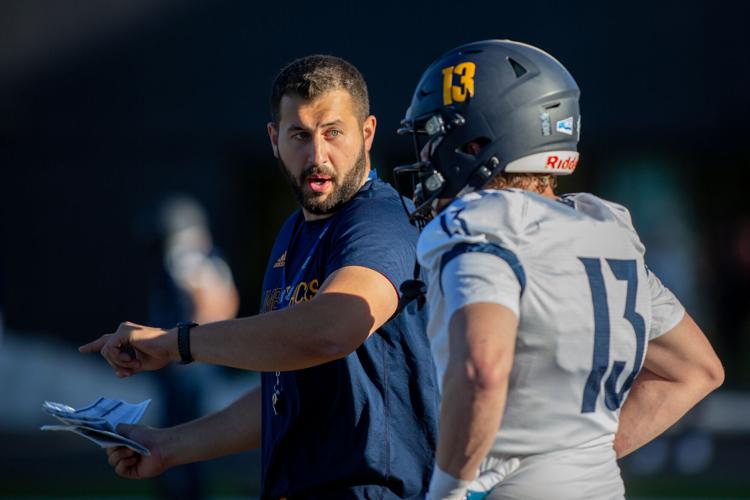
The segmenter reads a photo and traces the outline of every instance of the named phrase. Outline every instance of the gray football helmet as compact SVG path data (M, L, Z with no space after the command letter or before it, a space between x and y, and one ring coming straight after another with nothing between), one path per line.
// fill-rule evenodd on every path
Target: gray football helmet
M571 174L578 163L577 143L580 135L579 88L570 73L554 58L540 49L522 43L506 40L489 40L472 43L453 49L436 60L424 73L417 86L398 133L413 135L417 163L394 168L397 187L403 188L403 175L411 175L413 192L416 209L410 214L412 220L425 220L431 217L432 202L438 198L453 198L481 188L495 175L501 172L549 173L558 175Z

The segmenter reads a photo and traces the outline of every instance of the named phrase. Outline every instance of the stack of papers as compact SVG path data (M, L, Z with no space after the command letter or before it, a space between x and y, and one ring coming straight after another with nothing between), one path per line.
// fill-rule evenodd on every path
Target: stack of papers
M103 448L121 446L125 446L143 455L150 455L149 450L144 446L118 433L116 429L119 423L135 424L141 419L151 400L146 400L137 404L131 404L123 401L106 398L99 398L96 402L88 406L77 410L69 406L60 403L45 401L42 407L44 411L52 415L65 425L43 425L40 430L49 431L67 431L76 433L94 442Z

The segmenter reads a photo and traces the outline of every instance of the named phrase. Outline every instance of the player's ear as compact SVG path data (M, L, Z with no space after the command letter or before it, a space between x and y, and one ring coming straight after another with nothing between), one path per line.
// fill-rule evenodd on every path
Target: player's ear
M272 148L274 156L279 159L278 148L278 139L279 135L277 126L272 122L267 122L267 129Z
M377 121L374 115L369 115L364 121L362 126L364 141L365 150L369 152L372 146L374 139L377 123Z

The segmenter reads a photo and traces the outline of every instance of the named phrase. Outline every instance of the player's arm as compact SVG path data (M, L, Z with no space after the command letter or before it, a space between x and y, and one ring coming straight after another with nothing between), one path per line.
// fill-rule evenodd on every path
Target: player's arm
M260 447L261 441L261 387L257 387L226 408L218 412L177 426L163 429L156 429L143 426L119 425L117 431L147 446L152 454L148 456L143 456L134 451L124 447L108 448L109 461L118 475L133 479L141 479L155 476L174 466L216 458Z
M618 458L623 457L659 436L708 394L721 385L724 379L723 367L705 335L689 315L685 314L681 321L667 333L649 342L643 368L635 381L621 410L619 424L614 445Z
M369 335L389 319L396 309L398 301L396 289L385 276L369 268L358 266L345 266L332 273L325 282L313 300L280 310L250 317L224 321L194 327L190 333L191 354L196 361L258 371L282 371L302 369L346 356L363 343ZM100 351L120 376L128 376L138 371L158 369L171 361L179 361L176 329L166 330L125 323L113 334L105 335L93 342L79 348L82 352ZM137 359L133 359L120 349L128 344L136 350Z
M517 324L516 315L507 307L493 303L473 303L458 309L451 317L449 339L450 354L443 385L437 464L443 476L442 480L434 474L430 489L431 498L443 498L450 486L446 484L452 478L468 482L476 477L480 464L488 452L499 428L506 401L509 375L513 362ZM464 485L455 484L453 490L460 490Z

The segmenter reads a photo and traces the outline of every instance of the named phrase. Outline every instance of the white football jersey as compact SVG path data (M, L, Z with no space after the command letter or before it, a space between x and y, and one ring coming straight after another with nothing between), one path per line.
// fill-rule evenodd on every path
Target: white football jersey
M455 201L424 229L418 244L418 257L427 278L430 317L428 331L441 385L449 354L448 324L454 311L470 303L485 302L497 303L509 308L519 317L514 364L510 376L506 409L491 454L520 456L612 442L618 424L619 410L643 362L648 341L672 329L686 312L675 297L644 264L644 249L625 208L587 193L564 195L558 201L519 189L475 191Z

